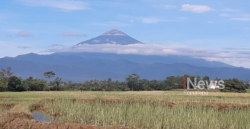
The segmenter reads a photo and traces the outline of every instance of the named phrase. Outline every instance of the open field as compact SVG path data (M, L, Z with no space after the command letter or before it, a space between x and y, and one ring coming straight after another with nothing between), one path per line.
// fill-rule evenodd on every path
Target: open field
M207 129L243 129L250 128L250 93L231 93L209 92L207 96L195 95L186 95L181 91L156 91L134 92L78 92L28 92L16 93L6 92L0 93L0 128L25 128L23 129L32 128L94 128L131 128L154 129L180 129L191 128L198 129L202 128ZM50 116L52 121L51 123L44 123L35 121L31 112L42 112Z

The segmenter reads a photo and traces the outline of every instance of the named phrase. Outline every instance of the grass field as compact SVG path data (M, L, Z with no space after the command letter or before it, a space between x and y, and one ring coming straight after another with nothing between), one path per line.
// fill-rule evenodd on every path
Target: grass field
M52 123L67 123L79 125L92 125L89 127L108 128L131 128L154 129L206 129L246 129L250 128L250 93L232 93L208 92L208 95L187 95L182 91L156 91L134 92L81 92L28 92L16 93L6 92L0 93L0 112L5 115L1 115L0 118L11 118L5 113L20 113L16 119L24 119L21 115L21 113L28 115L32 114L32 111L42 111L51 116ZM0 120L0 127L18 127L18 122L9 124L5 121L1 122L5 124L2 125ZM36 127L34 126L29 126L28 128ZM31 118L29 121L33 121Z

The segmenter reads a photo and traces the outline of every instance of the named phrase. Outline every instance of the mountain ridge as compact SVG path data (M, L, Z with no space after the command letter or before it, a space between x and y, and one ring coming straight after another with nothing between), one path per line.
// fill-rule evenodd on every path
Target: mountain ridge
M243 68L239 67L214 67L196 66L186 63L175 63L169 64L156 62L152 63L142 63L133 61L126 59L113 59L87 58L82 57L78 55L72 55L65 53L61 55L57 54L46 55L30 54L22 55L15 57L7 58L0 58L0 69L8 67L12 67L14 74L23 78L27 78L31 76L38 78L44 78L43 73L47 71L54 71L56 74L56 76L63 78L64 81L70 81L81 82L92 79L104 79L111 78L115 80L125 81L125 78L129 75L133 73L139 74L142 78L158 80L163 80L169 76L181 76L186 74L198 76L210 76L211 79L220 78L225 79L232 78L247 79L248 76L250 76L250 69Z
M220 62L214 61L207 61L203 59L190 57L190 56L171 55L165 55L167 56L161 55L147 55L129 54L125 54L107 53L100 53L82 52L59 52L57 53L52 54L55 55L72 55L79 56L85 58L89 58L106 59L111 60L126 59L135 62L148 64L157 63L173 64L174 63L183 63L190 64L195 66L214 67L236 67L234 66Z

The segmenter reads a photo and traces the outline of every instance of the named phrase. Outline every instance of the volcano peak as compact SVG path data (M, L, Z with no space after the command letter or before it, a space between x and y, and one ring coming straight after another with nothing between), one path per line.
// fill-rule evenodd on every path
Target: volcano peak
M113 30L107 31L101 35L97 37L81 42L78 44L76 45L91 44L89 45L100 44L115 44L124 45L135 44L139 44L143 43L131 37L125 33L121 31L116 29L111 29Z
M112 29L112 30L106 32L101 35L106 35L119 36L127 36L127 34L121 31L116 29Z

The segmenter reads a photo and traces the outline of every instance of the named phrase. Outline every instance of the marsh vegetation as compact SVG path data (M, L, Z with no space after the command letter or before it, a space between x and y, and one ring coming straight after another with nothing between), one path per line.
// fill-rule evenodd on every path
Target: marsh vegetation
M8 102L15 106L8 112L15 112L19 113L24 112L28 114L35 111L39 111L49 115L53 123L67 123L85 125L89 125L97 127L132 128L164 129L177 128L177 129L190 128L218 129L225 128L229 129L240 128L249 128L250 126L249 122L250 118L250 94L246 93L233 93L209 92L209 96L191 95L187 95L183 94L183 91L146 91L142 92L32 92L14 93L6 92L0 94L0 104L8 104ZM25 108L21 109L14 108L21 105L28 108L27 111ZM3 101L7 99L9 101Z

